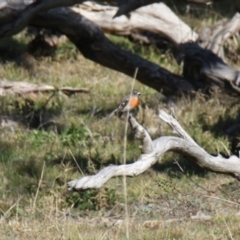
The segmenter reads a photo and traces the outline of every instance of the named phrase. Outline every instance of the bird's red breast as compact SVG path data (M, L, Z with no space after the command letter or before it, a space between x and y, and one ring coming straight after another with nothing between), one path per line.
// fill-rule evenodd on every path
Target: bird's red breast
M132 97L129 102L129 103L131 107L132 108L133 108L137 107L139 103L139 99L134 97Z

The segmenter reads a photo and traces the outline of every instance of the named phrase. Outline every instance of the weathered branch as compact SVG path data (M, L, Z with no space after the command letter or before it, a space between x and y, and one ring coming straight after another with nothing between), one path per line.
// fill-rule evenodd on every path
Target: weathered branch
M238 13L236 13L230 22L229 22L218 32L210 39L209 43L210 43L207 48L211 50L216 54L223 58L225 56L218 55L224 51L222 50L225 40L229 38L240 30L240 14Z
M30 97L35 99L41 93L46 93L50 92L59 91L65 94L66 95L70 95L76 93L89 93L89 90L85 88L81 88L63 87L57 88L53 86L40 84L42 85L40 85L26 82L10 81L5 79L1 79L0 82L0 96L10 95L11 94L16 95L20 95L24 97Z
M135 138L142 141L143 145L142 146L142 152L143 154L147 154L152 153L153 149L152 142L152 140L148 132L137 122L135 118L133 118L130 114L129 118L129 122L131 127L135 132Z
M170 151L175 151L179 153L189 157L194 160L196 164L215 172L218 172L231 174L240 179L240 158L234 155L231 156L227 159L220 155L216 156L216 157L209 154L202 148L188 135L175 118L169 115L161 109L160 111L159 117L171 126L175 132L180 133L180 136L184 138L184 144L179 144L179 148L171 148ZM157 145L154 147L160 146L157 140Z
M106 38L100 28L77 13L68 8L56 8L40 14L31 21L31 25L39 27L51 28L59 31L66 35L78 48L85 57L102 65L107 67L124 73L132 77L138 67L138 72L136 79L145 84L159 91L163 90L164 95L175 94L178 92L190 92L194 90L194 87L190 83L180 76L169 71L132 53L121 49Z
M135 34L143 32L148 32L153 33L159 36L164 36L174 43L177 44L190 41L196 41L198 36L193 30L171 11L164 3L157 3L146 6L131 12L131 17L122 16L114 19L112 18L116 11L117 11L117 7L105 6L90 2L85 2L77 7L72 8L74 11L79 13L83 16L95 23L102 28L104 32L127 36L127 35Z
M215 157L210 155L193 140L180 125L175 118L169 115L165 112L161 110L159 116L164 121L170 125L182 138L170 136L166 136L158 138L153 141L151 139L146 131L134 118L130 117L130 121L137 137L142 140L144 152L135 163L117 166L108 166L95 175L91 176L86 176L82 178L68 182L68 190L77 190L91 188L99 188L109 180L110 178L118 176L135 176L141 174L153 165L165 152L172 151L186 156L200 166L216 172L227 173L239 178L240 176L240 159L236 156L232 156L227 159L219 155Z
M159 117L171 127L180 137L186 140L194 145L198 146L197 144L188 134L181 126L177 120L172 116L168 114L164 111L160 110L160 112Z
M224 48L226 45L227 39L230 44L231 44L231 37L238 33L240 29L240 14L238 13L237 12L229 22L228 19L222 19L218 21L213 25L206 27L203 28L199 33L199 37L198 41L201 45L201 46L210 50L217 55L223 59L225 59Z
M143 154L142 153L137 162L130 164L123 165L117 166L112 165L107 167L103 169L97 174L93 176L86 176L80 179L72 181L68 183L68 190L74 189L76 190L80 189L95 188L100 188L104 184L111 178L113 177L126 175L127 176L135 176L140 174L147 170L153 164L158 160L155 153L153 150L152 141L147 131L131 116L129 116L130 127L131 126L135 132L135 138L142 140L143 144L142 148Z

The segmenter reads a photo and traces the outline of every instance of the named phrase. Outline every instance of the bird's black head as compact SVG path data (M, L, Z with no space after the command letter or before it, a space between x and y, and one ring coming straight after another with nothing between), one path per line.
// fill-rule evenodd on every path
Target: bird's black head
M142 94L137 90L133 90L132 93L132 95L139 96Z

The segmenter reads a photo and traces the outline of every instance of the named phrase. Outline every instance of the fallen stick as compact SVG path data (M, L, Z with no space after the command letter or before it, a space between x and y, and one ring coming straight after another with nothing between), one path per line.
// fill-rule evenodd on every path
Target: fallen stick
M24 97L34 96L35 98L40 93L46 93L50 92L59 91L68 96L72 94L79 93L87 93L91 92L89 90L85 88L81 88L63 87L57 88L53 86L49 85L35 84L27 82L20 81L10 81L5 79L1 79L0 82L0 96L4 96L12 94L13 95L20 95Z

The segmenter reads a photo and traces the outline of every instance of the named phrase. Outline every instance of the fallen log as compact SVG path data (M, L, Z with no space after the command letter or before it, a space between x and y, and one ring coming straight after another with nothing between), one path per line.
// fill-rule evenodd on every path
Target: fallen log
M69 8L56 8L40 14L33 18L30 24L33 26L54 29L66 35L77 47L85 57L102 65L115 70L122 72L131 77L133 77L137 68L138 71L136 79L145 84L159 91L161 91L166 95L170 95L185 92L189 93L195 90L194 86L181 76L174 74L152 62L148 61L137 55L124 50L112 43L109 39L105 37L103 33L99 27L82 16Z
M122 176L129 176L134 177L146 171L162 157L164 153L171 151L186 156L188 160L190 160L199 166L215 172L230 174L240 179L240 158L233 155L228 158L224 158L222 155L214 156L209 154L195 142L181 126L176 119L160 109L159 117L165 122L170 125L173 129L180 137L170 136L165 136L152 140L147 131L131 116L129 118L129 122L132 129L134 130L136 139L142 140L142 153L138 159L138 160L131 164L126 164L117 166L113 165L104 168L95 175L87 176L68 182L68 190L78 190L92 188L101 188L107 181L113 177Z
M85 2L77 6L79 7L73 7L72 9L94 23L101 27L104 32L118 35L129 36L149 32L157 35L166 37L167 39L175 44L178 44L191 41L196 41L198 37L197 33L196 33L186 24L168 7L163 3L157 3L145 6L138 9L132 12L130 17L124 16L118 17L113 19L113 17L116 12L118 8L110 6L102 5L91 2Z

